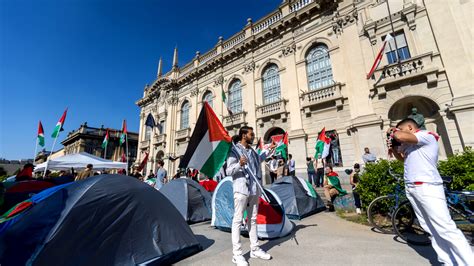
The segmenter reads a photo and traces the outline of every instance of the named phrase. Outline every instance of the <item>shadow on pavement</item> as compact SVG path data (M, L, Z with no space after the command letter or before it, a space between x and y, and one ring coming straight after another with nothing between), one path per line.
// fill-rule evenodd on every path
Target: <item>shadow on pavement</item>
M425 245L416 245L409 243L407 243L399 238L396 234L393 238L393 240L401 244L403 244L407 245L414 250L421 256L428 260L429 260L430 264L435 266L442 265L437 259L437 255L431 244Z
M289 240L294 239L294 240L298 246L299 245L296 236L296 232L300 230L301 229L308 227L319 226L316 224L312 224L308 225L298 224L300 225L295 225L295 226L292 232L287 236L280 238L270 240L266 243L262 245L261 246L262 249L266 251L267 251L274 247L274 246L278 246L283 243Z
M203 251L210 247L211 246L215 243L215 240L210 239L203 235L195 235L198 241L201 245L203 249Z

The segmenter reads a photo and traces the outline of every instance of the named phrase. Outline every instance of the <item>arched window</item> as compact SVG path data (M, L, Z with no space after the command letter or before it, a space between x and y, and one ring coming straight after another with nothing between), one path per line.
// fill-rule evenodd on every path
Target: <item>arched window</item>
M264 71L262 76L263 88L263 103L266 104L272 103L280 100L280 87L279 72L277 65L273 64L269 65Z
M238 78L231 83L228 93L229 97L228 103L229 101L229 105L228 107L234 114L242 112L242 97L241 82Z
M181 121L180 128L181 129L185 129L189 127L189 107L190 109L189 103L190 102L186 101L182 104L181 111L181 116L180 123Z
M208 103L212 108L213 106L213 97L212 92L208 91L204 94L203 98L203 102L208 102Z
M308 85L310 90L314 90L334 84L333 83L333 78L331 64L327 47L325 45L319 44L310 50L306 58L306 67L307 71Z

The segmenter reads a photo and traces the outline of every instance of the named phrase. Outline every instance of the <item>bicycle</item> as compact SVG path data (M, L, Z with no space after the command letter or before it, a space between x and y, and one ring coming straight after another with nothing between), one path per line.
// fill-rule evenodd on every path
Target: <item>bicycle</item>
M398 174L393 173L390 167L387 173L396 180L396 185L392 194L380 196L373 200L369 205L367 211L367 216L370 224L376 229L385 234L393 233L392 218L394 212L405 197L405 193L404 188L401 184L402 179L403 181L403 176Z
M458 227L465 235L468 240L472 243L474 224L474 213L470 205L474 200L474 191L451 191L446 184L449 184L453 180L450 178L443 177L446 200L452 218ZM393 229L398 237L409 243L417 245L427 245L431 243L430 237L428 233L426 233L420 225L412 207L409 201L406 200L396 209L392 218ZM470 234L470 238L467 234Z

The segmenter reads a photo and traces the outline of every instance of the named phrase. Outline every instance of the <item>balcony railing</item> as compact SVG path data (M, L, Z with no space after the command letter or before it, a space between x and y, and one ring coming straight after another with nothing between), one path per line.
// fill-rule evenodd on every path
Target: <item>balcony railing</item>
M277 12L261 22L257 23L254 27L253 25L252 32L254 34L256 34L266 29L273 24L279 21L282 17L282 13L279 11L277 11Z
M161 144L166 142L166 134L156 134L154 137L153 142L154 140L154 144Z
M242 111L244 112L242 112L227 116L224 117L224 126L227 127L235 125L238 125L246 123L245 116L246 118L246 112Z
M286 118L287 113L286 106L287 100L284 99L279 101L257 107L257 111L256 109L257 115L257 120L262 120L262 119L274 116L280 115L284 118Z
M294 12L299 10L311 3L315 1L313 0L300 0L290 5L290 12Z
M303 93L300 98L301 102L301 106L305 113L310 112L310 108L320 104L329 102L336 101L336 106L342 105L342 101L341 101L343 97L341 93L341 89L342 83L337 83L330 86L325 87Z
M181 129L176 131L176 140L189 140L190 136L191 129L189 128L184 128L186 129Z
M390 64L376 70L374 76L378 79L373 88L386 87L384 86L409 79L420 78L426 78L427 85L436 85L437 81L437 74L442 65L439 55L435 55L431 52L423 54L402 61L398 63ZM384 93L386 88L381 88L380 92Z

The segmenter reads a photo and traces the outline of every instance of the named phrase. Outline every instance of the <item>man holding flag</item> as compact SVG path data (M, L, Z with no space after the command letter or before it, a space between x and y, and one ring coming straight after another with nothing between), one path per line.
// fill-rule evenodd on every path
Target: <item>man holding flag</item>
M251 245L251 250L250 257L267 260L271 259L271 255L262 250L259 246L257 235L257 226L256 222L258 210L259 199L262 191L260 192L262 176L260 165L275 147L274 142L269 146L269 150L265 150L259 154L251 147L254 141L255 135L252 127L245 126L240 128L236 144L232 147L227 160L227 175L232 176L233 180L234 204L234 212L232 224L232 233L233 255L232 262L238 265L249 265L243 255L240 238L240 228L245 209L250 219L247 223ZM254 175L255 179L248 175Z

